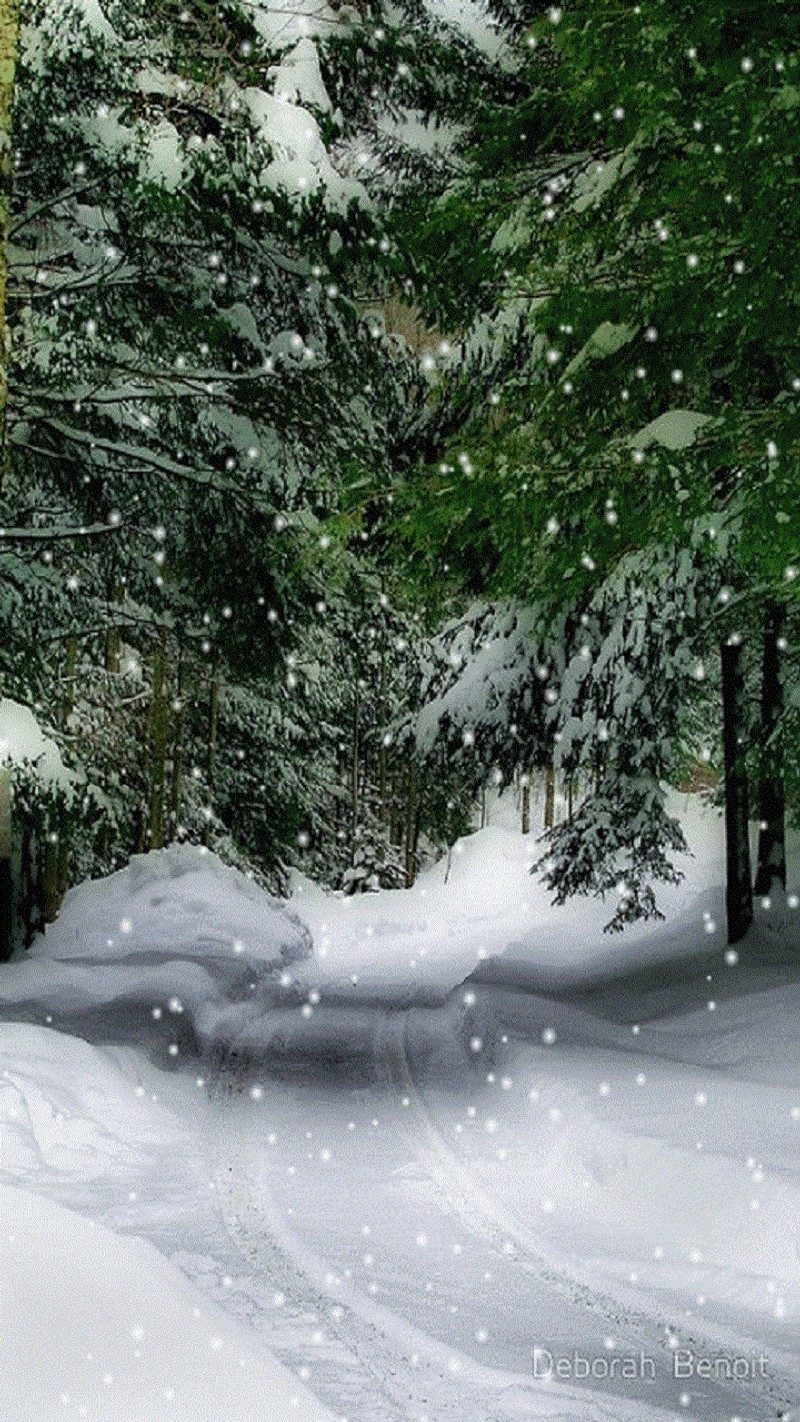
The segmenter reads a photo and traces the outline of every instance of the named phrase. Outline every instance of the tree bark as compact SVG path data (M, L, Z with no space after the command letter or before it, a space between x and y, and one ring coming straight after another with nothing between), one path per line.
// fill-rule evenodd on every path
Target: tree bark
M742 644L725 642L721 649L724 759L726 850L726 909L729 944L736 943L744 937L753 919L753 902L749 840L749 795L745 760L746 726L744 661Z
M216 785L216 760L218 725L219 699L219 665L215 663L212 670L208 712L207 769L209 788L212 798ZM203 835L203 842L208 848L211 836L210 819L206 824Z
M8 453L7 420L9 336L6 315L8 264L8 245L13 176L12 116L19 32L19 0L0 0L0 489L6 485L8 473ZM8 960L13 946L11 834L11 799L10 774L4 770L0 774L0 961Z
M416 767L413 761L409 764L407 791L405 837L405 888L412 888L416 879L417 863L417 851L419 831L419 820Z
M168 832L170 841L175 838L180 821L180 810L182 799L183 787L184 740L186 715L185 708L185 664L183 654L179 653L176 696L173 709L174 711L172 757L172 767Z
M783 685L781 673L781 650L779 644L782 638L786 619L786 609L783 604L771 602L766 605L764 620L760 730L763 749L761 768L759 806L760 827L755 885L755 893L760 896L769 895L776 879L785 890L786 880L785 801L783 777L783 750L781 738L781 723L783 708Z
M351 798L353 829L353 847L354 853L359 829L360 808L359 791L359 762L360 740L360 695L358 681L358 669L356 669L356 680L354 691L351 755Z
M549 829L553 828L554 822L555 800L555 773L551 764L546 768L545 777L545 793L544 816L544 825L545 829Z
M530 776L526 774L522 779L521 806L522 830L523 835L530 834L531 813Z
M149 808L149 849L163 849L164 842L166 759L169 717L165 691L166 651L165 638L157 642L153 657L153 672L150 727L151 763Z
M61 708L61 723L62 729L66 727L74 708L77 655L77 639L72 635L67 641L66 647L64 681L64 690Z
M61 894L59 886L59 839L53 840L48 838L45 845L44 856L43 878L41 887L42 899L42 915L46 923L51 923L56 920L61 902Z
M12 858L11 779L10 770L0 768L0 961L6 961L11 955L13 944L12 879Z

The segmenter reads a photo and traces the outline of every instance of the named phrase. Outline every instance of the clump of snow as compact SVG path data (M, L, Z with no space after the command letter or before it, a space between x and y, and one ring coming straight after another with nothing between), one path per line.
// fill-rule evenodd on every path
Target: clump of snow
M273 96L279 101L313 108L328 114L332 107L321 73L316 45L306 37L299 40L292 50L283 56L281 63L268 71L268 77L274 79Z
M74 0L83 24L95 34L109 42L117 42L118 37L97 0Z
M588 361L606 358L614 354L633 338L634 328L624 323L615 324L605 320L595 330L581 349L565 368L564 376L568 377L576 372Z
M574 199L572 205L576 212L582 212L592 207L598 206L620 177L626 176L633 165L633 156L630 149L624 149L612 155L606 160L598 160L592 163L578 176L573 188Z
M146 133L145 150L141 166L142 176L161 186L168 192L173 192L180 186L184 173L181 139L175 126L166 120L162 120L150 129Z
M59 749L55 742L43 733L31 710L9 698L1 698L0 703L0 764L20 765L27 761L33 766L39 778L46 782L67 787L71 782L71 778L63 763Z
M268 93L255 86L242 90L232 83L227 86L232 107L244 108L262 140L271 151L271 159L261 176L265 185L293 196L305 196L322 191L330 208L345 210L352 201L368 202L366 191L359 182L342 177L335 168L325 147L317 120L306 104L322 113L330 113L331 105L320 72L316 48L310 39L302 39L278 65L269 71L274 80L274 93Z
M658 444L674 452L688 447L693 443L700 428L707 423L711 417L700 412L683 409L671 409L655 419L633 436L630 441L632 448L645 449L654 444Z
M0 1266L9 1303L13 1300L13 1325L3 1328L0 1341L4 1415L44 1422L70 1416L90 1416L97 1422L229 1422L233 1416L258 1418L260 1422L325 1422L331 1416L274 1358L255 1335L200 1295L151 1244L119 1235L32 1192L0 1186Z

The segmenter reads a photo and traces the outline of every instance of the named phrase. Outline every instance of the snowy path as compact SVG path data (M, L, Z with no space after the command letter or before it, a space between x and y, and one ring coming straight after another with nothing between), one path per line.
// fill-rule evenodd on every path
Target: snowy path
M769 1376L745 1381L694 1377L688 1386L673 1377L670 1341L705 1357L759 1355L765 1338L734 1317L705 1316L685 1289L643 1288L609 1275L606 1259L591 1264L542 1236L518 1208L530 1195L518 1174L506 1171L502 1194L485 1183L485 1160L471 1160L446 1137L441 1118L469 1115L462 1088L479 1085L464 1072L443 1092L439 1061L427 1082L416 1083L406 1050L407 1032L421 1054L431 1056L431 1012L424 1030L415 1034L414 1013L375 1013L373 1061L354 1080L333 1082L324 1068L318 1076L311 1057L300 1067L295 1040L291 1075L273 1078L252 1068L233 1090L239 1108L231 1110L231 1087L218 1084L218 1129L214 1131L216 1176L229 1227L257 1275L278 1280L284 1319L269 1331L270 1346L291 1365L303 1367L314 1391L351 1421L461 1417L467 1422L553 1415L568 1417L687 1416L701 1418L778 1416L798 1396L798 1358L786 1347L770 1348ZM536 1346L595 1358L652 1356L657 1378L615 1378L592 1385L534 1382L531 1357ZM363 1008L357 1019L363 1051Z

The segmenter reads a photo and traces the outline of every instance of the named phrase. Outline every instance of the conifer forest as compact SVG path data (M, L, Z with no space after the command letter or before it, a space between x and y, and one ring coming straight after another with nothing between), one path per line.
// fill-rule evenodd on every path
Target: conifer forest
M191 1422L758 1422L800 1419L800 11L792 0L137 0L0 0L0 1422Z

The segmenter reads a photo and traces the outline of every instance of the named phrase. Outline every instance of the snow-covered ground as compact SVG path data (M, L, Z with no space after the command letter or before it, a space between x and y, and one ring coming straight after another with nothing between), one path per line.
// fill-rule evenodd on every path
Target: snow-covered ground
M620 938L601 934L608 908L585 902L554 910L526 869L532 847L508 824L489 825L409 891L339 900L298 881L288 911L201 851L173 850L71 895L62 916L26 959L1 970L0 1192L3 1298L1 1418L282 1422L294 1416L365 1422L511 1422L517 1419L755 1419L800 1417L800 965L793 908L762 908L753 944L726 956L721 916L718 823L687 800L684 811L695 853L683 885L660 898L668 920Z

